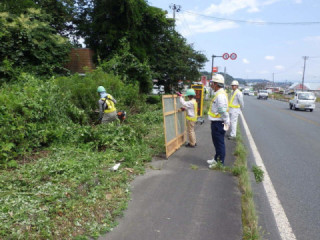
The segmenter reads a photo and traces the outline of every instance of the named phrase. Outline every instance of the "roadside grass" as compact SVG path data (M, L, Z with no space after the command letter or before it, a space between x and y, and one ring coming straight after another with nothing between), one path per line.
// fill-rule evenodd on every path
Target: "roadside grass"
M252 165L252 171L255 177L256 182L259 183L263 181L264 177L264 173L262 169L258 166L254 165L253 167Z
M247 167L247 151L245 146L243 142L239 126L238 125L237 131L236 144L236 148L234 154L236 158L235 162L233 167L223 166L220 162L212 169L221 171L226 172L230 172L239 179L239 187L242 195L241 199L242 215L243 240L260 240L261 238L258 225L258 219L255 208L251 186L249 171ZM263 178L263 173L259 172L257 175L261 178L261 175Z
M239 178L239 184L242 195L242 214L243 236L243 240L259 240L260 236L258 224L258 218L256 213L255 206L253 198L253 193L251 187L250 178L247 166L247 151L243 143L242 137L240 132L239 125L237 131L236 143L237 143L234 155L235 155L236 159L234 167L232 170L232 173Z
M83 131L83 138L89 139L87 143L81 142L64 145L55 145L45 150L45 154L35 154L36 159L30 159L16 168L0 170L0 239L87 239L96 238L116 226L116 217L121 216L128 203L130 196L129 184L134 177L144 172L146 163L151 161L152 157L164 151L164 140L162 126L162 111L149 105L149 111L129 117L126 123L115 127L98 125L90 132ZM117 163L122 163L118 171L111 171L110 168Z

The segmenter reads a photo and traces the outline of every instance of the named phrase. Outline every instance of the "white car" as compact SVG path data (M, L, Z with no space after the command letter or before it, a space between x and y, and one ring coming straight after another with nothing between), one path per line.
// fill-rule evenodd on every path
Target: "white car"
M316 98L313 92L297 92L294 94L294 98L289 101L289 105L290 109L296 110L298 109L309 110L311 113L315 108L315 102Z
M268 98L268 91L266 90L259 90L257 94L257 99L263 99L267 100Z
M254 96L255 95L253 91L250 91L249 94L249 96Z

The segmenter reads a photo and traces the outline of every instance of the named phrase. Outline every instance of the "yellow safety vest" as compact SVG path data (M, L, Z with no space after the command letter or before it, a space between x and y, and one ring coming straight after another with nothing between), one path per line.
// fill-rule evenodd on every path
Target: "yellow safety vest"
M101 100L105 102L106 106L105 107L104 113L110 113L116 111L116 109L113 101L111 100L112 98L110 94L108 94L105 98L101 98Z
M186 116L186 119L192 121L196 122L197 120L197 114L198 110L197 103L195 99L191 100L194 102L194 108L195 116L193 117Z
M225 95L227 99L228 102L228 97L226 92L224 90L222 91L221 91L215 95L211 102L208 113L211 117L216 118L221 118L221 116L218 112L218 114L216 114L211 111L212 105L212 104L220 94L225 94ZM229 110L229 106L227 109L227 113ZM227 105L228 107L228 104Z
M229 103L229 107L232 108L240 108L240 104L236 105L233 105L233 102L236 95L239 91L237 88L235 92L234 90L234 94L233 94L231 99Z

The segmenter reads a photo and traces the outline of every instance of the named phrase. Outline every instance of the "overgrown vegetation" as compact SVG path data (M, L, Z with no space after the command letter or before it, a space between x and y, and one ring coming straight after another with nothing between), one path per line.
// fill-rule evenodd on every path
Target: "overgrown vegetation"
M152 156L163 151L162 116L159 102L151 105L146 104L146 97L139 94L138 85L126 85L115 76L98 70L83 76L77 76L54 78L48 80L40 79L28 74L22 74L14 84L5 84L0 91L1 112L0 117L0 165L2 169L0 173L0 238L17 239L72 239L77 236L90 236L95 237L113 227L115 218L125 208L128 196L128 184L133 176L144 171L144 163L150 161ZM129 116L124 124L115 123L102 125L95 125L97 101L96 89L97 85L103 85L118 101L117 108L126 110ZM113 172L108 169L116 163L121 163L120 171Z
M42 13L40 9L29 8L25 10L25 13L18 15L6 12L0 12L0 27L1 31L0 36L0 85L5 82L16 80L20 75L21 72L26 72L38 75L45 75L50 76L55 73L64 71L63 66L67 59L67 55L70 49L71 45L67 39L57 34L56 30L49 25L50 16L46 14Z

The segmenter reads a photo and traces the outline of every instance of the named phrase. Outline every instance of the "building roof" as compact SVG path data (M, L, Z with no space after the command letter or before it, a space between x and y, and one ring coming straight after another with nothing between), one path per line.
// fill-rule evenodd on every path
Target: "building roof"
M304 89L312 91L320 91L320 83L304 83ZM292 84L289 88L290 89L298 89L296 90L300 89L298 90L302 89L302 84L300 83L296 83Z

